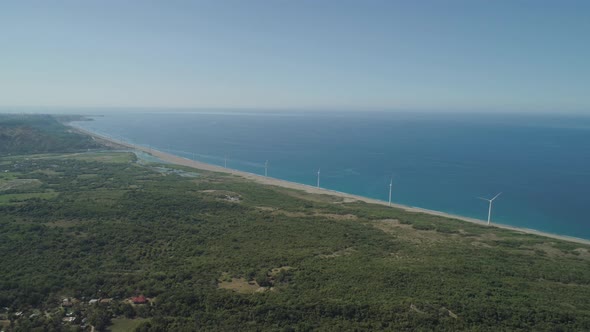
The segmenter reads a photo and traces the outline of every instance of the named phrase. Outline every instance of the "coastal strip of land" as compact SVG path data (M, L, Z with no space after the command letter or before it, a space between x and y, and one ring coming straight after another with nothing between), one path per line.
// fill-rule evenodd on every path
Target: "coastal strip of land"
M237 170L193 160L168 153L151 148L137 145L107 137L70 124L71 127L80 132L90 136L111 146L118 147L128 148L150 154L157 158L170 163L213 172L222 172L242 177L263 184L276 186L298 190L314 194L325 194L337 196L349 201L360 201L372 204L389 205L389 203L384 201L313 186L288 181ZM590 245L590 240L568 236L544 232L532 229L518 227L502 224L494 223L487 227L494 227L561 240ZM460 220L484 226L487 226L487 222L478 219L461 216L438 211L392 203L391 207L402 209L409 212L422 213L453 219Z

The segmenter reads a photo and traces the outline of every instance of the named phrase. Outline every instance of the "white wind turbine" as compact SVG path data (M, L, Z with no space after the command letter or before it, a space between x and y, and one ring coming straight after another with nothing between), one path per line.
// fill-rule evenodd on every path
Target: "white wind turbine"
M501 192L499 193L491 199L481 198L483 197L478 197L478 198L489 202L489 207L488 214L487 225L489 225L491 220L491 214L493 201L503 192Z
M268 160L266 160L265 164L264 168L265 166L265 177L267 177L268 165Z
M318 169L317 174L317 188L321 187L320 186L320 169Z
M389 206L391 206L392 190L392 178L390 179L389 190Z

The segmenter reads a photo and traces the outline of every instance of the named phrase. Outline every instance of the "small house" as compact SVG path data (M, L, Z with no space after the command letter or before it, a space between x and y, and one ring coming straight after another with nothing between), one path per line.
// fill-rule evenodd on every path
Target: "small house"
M146 299L143 295L139 295L141 296L133 297L131 299L134 304L146 304L148 302L147 297Z

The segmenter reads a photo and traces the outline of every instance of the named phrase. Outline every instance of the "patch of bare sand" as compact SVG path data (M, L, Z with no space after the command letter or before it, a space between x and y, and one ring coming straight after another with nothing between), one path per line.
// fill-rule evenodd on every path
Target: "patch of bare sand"
M330 254L324 255L325 254L318 255L318 257L323 258L336 258L338 257L351 255L352 253L356 251L354 248L350 247L351 248L348 248L336 251Z
M561 250L557 248L553 247L551 243L543 243L541 244L537 244L531 247L528 247L535 251L541 251L545 253L548 257L561 257L570 256Z
M264 292L268 291L272 291L275 289L272 287L261 287L255 280L249 281L244 278L236 278L232 277L227 273L223 273L221 277L218 280L218 287L222 289L227 289L238 293L245 294L250 294Z
M536 252L541 251L547 256L553 258L565 257L572 258L576 257L582 259L586 260L590 260L590 252L585 248L578 248L573 250L573 252L567 252L555 247L554 246L554 242L547 242L535 245L530 247L526 247L526 249L530 249L532 252Z
M0 184L0 191L4 191L14 189L21 187L36 187L41 185L42 183L40 180L36 179L12 179Z
M412 243L421 245L441 242L446 241L453 236L458 237L458 234L443 234L430 230L416 230L409 224L404 224L396 219L385 219L377 221L371 223L374 227L381 230L386 233L395 235L397 239L403 240Z
M410 310L411 310L418 313L423 314L424 314L426 313L422 311L417 308L418 307L413 304L410 305Z
M276 277L277 274L281 272L281 270L288 271L293 269L293 267L289 266L282 266L280 267L279 267L271 269L270 274L271 277Z
M262 211L268 211L270 212L278 210L276 209L278 208L263 206L256 206L255 208Z
M290 217L299 218L311 217L314 214L309 213L299 212L295 212L280 210L275 210L274 212L273 210L273 215L281 215Z
M358 220L358 218L356 215L350 214L339 214L321 213L317 213L313 215L315 216L324 217L328 219L341 220Z
M484 242L478 241L474 241L470 243L472 244L471 245L478 247L486 248L490 248L493 247L488 244Z
M231 281L227 281L225 280L218 283L219 288L231 290L238 293L247 294L251 294L257 292L261 287L254 281L248 281L244 278L231 278Z
M50 169L42 169L34 171L34 173L40 173L49 176L58 176L63 175L63 172L58 172L54 170Z
M450 310L446 309L448 308L443 307L442 306L441 311L447 314L451 317L455 319L458 319L458 316Z
M341 201L337 201L331 202L334 204L346 204L360 202L360 200L353 198L346 197L342 197L342 199Z
M44 223L44 224L49 227L62 228L69 228L81 225L83 224L83 222L72 220L59 220L55 221Z
M10 326L10 320L0 320L0 327L7 328Z
M295 212L282 210L278 209L266 208L265 209L258 207L258 209L266 211L271 211L275 215L282 215L290 217L300 218L311 217L317 217L329 219L334 220L359 220L358 216L351 214L337 214L331 213L309 212Z
M471 245L478 247L486 248L490 248L494 246L493 244L495 241L499 241L502 239L493 233L482 233L484 234L475 235L468 237L473 240L471 243ZM460 234L465 234L461 232L460 230Z
M327 194L319 189L316 191L311 192L307 190L302 190L296 186L294 186L289 189L297 189L295 190L284 190L280 187L276 189L279 192L295 198L302 199L308 201L312 201L326 203L330 203L341 204L349 202L353 202L357 200L354 199L332 195ZM281 184L275 183L271 183L275 185L279 185L282 187L288 187Z
M387 227L396 228L409 229L414 230L414 229L411 224L406 224L402 223L397 219L382 219L377 221L374 223L381 224L389 226Z
M419 309L416 305L412 304L410 304L410 310L420 314L431 315L431 316L436 315L447 315L452 318L457 319L458 319L458 316L450 310L445 307L441 307L440 309L436 309L436 308L431 306L427 306L421 309Z
M231 191L221 190L200 190L199 193L211 194L215 199L238 203L242 200L241 196L237 193Z
M578 248L573 250L578 253L578 257L588 260L590 260L590 252L588 249L584 248Z
M489 241L497 241L502 239L496 235L498 234L492 233L484 233L478 236L478 237L484 240Z

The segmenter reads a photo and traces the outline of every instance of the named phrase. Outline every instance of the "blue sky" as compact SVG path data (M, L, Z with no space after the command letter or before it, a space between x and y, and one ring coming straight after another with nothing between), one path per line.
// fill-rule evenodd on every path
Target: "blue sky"
M402 1L342 0L138 1L17 1L0 1L0 106L185 107L300 109L357 109L560 112L590 112L590 1L502 1Z

